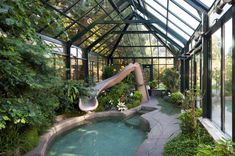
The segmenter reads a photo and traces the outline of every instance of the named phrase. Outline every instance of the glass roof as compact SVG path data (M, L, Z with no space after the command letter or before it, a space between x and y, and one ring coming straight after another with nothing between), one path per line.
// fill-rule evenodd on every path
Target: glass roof
M56 18L46 24L42 23L38 29L39 33L52 37L65 42L73 44L82 48L86 48L92 51L100 54L104 56L111 56L115 53L119 54L124 53L130 55L134 55L135 51L147 56L160 56L156 52L156 47L160 45L166 48L168 48L169 43L179 50L183 48L201 23L201 16L202 12L208 12L215 0L134 0L53 0L42 0L44 5L49 9L56 14ZM58 23L63 23L62 25L58 26Z

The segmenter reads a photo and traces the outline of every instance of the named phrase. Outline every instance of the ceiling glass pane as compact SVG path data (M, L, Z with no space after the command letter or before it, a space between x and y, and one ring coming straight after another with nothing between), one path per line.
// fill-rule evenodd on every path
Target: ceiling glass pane
M147 5L146 6L147 10L156 17L157 17L157 19L161 20L165 25L166 23L166 18L165 18L158 13L151 7Z
M149 4L149 5L154 7L155 8L164 15L167 15L167 10L163 8L163 7L155 2L155 0L145 0L145 3ZM166 4L167 1L165 0L161 0L157 2L163 3L162 4L166 7L167 7ZM150 7L147 7L147 11L148 9Z
M93 7L97 7L98 5L95 1L95 0L86 1L82 0L79 0L80 1L79 2L66 12L67 15L75 19L79 19L89 13ZM74 0L74 1L78 1L78 0ZM100 1L99 3L101 3Z
M188 40L190 37L191 36L189 36L181 30L178 28L173 24L169 22L168 25L170 28L177 32L183 37Z
M200 19L201 18L197 10L190 5L184 1L180 0L171 0L174 1L178 4L182 6L183 8L191 13L195 16Z
M63 32L65 28L66 27L72 23L74 22L72 21L68 18L63 16L59 19L56 20L60 20L63 25L60 26L62 27L58 27L58 24L54 22L45 28L42 32L42 34L48 35L49 36L54 37L61 33L62 32L63 34L61 35L59 39L61 39L65 41L67 41L69 38L67 34L68 33L64 33Z
M170 20L175 24L184 29L184 30L190 34L193 34L194 30L189 27L181 21L175 17L175 16L170 13L169 14L168 16L169 20Z
M184 47L184 44L176 38L170 34L167 35L167 36L177 43L179 46Z
M211 7L211 6L214 2L216 0L198 0L203 3L209 7Z
M171 2L170 1L169 8L172 12L173 12L178 15L180 15L180 18L186 22L188 24L194 28L198 28L197 27L199 23L198 21L188 14L183 10L181 9L173 3Z

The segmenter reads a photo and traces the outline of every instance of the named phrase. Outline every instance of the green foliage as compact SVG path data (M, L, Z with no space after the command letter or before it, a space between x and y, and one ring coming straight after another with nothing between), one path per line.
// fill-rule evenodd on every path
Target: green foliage
M172 68L170 69L168 68L164 70L161 77L161 81L166 87L166 88L172 92L174 92L178 90L179 86L180 79L180 75L178 71L175 70L177 69Z
M197 153L196 156L234 156L235 154L234 144L235 145L232 141L221 141L217 143L212 145L200 144L197 150L199 151Z
M198 147L202 144L213 145L214 143L214 142L210 135L209 135L205 129L200 126L199 125L196 131L193 135L191 134L180 134L171 140L165 145L164 150L164 155L167 156L171 156L175 155L178 156L194 156L198 153L197 152Z
M196 139L193 139L185 135L180 135L174 138L165 145L164 150L164 155L167 156L194 156L196 153L196 151L198 144Z
M128 80L124 80L124 81L108 89L104 92L99 95L98 97L99 105L97 110L95 111L103 111L112 109L116 109L117 105L118 105L119 101L125 103L125 104L129 109L137 106L141 103L142 95L139 91L134 91L135 87L130 83L134 83L130 81L129 82L129 78L132 79L132 77L129 77ZM126 83L127 81L128 83Z
M2 130L1 129L0 138L0 155L5 155L10 156L12 155L17 156L21 155L21 154L31 150L36 146L39 140L39 137L38 130L34 128L22 129L23 128L15 125L11 125L6 128Z
M55 81L59 80L54 76L56 72L50 65L51 58L49 57L50 49L47 45L45 45L36 33L36 28L38 29L52 21L54 22L53 27L48 27L47 31L59 32L63 26L59 14L45 7L40 0L1 0L0 7L0 73L0 147L1 155L21 155L32 148L38 140L33 136L37 137L36 131L40 131L46 127L50 126L53 121L55 114L55 109L59 106L61 101L55 93L54 86ZM76 96L73 94L69 94L70 100L73 100ZM73 87L69 92L77 92ZM30 130L34 128L38 130L32 131Z
M158 85L158 84L157 80L153 80L149 82L149 85L151 89L155 89Z
M192 117L193 119L192 113L192 109L188 109L190 110L185 110L185 112L181 113L179 117L180 121L181 121L180 123L180 127L181 129L183 134L188 134L193 133L195 132L195 128L193 123L192 120L193 120ZM196 119L202 115L202 113L201 109L197 109L195 113Z
M141 92L139 91L134 91L134 93L130 93L130 94L131 95L127 96L127 100L126 101L128 109L129 109L139 106L141 102L142 96Z
M166 86L162 83L160 83L157 85L157 89L160 90L166 90Z
M53 91L54 95L55 94L59 101L59 104L57 108L56 107L56 112L59 114L73 112L75 112L79 110L78 105L78 99L85 96L90 96L91 90L82 83L77 81L71 80L67 80L65 81L58 81L55 86L54 84Z
M122 103L124 99L125 101L126 90L127 92L130 87L127 83L122 82L108 89L104 92L102 93L98 96L99 106L97 110L98 111L110 110L111 109L116 107L118 103L118 100L122 97L123 99L121 101Z
M113 76L117 73L117 70L116 72L113 66L105 66L103 70L102 79L104 80Z
M200 115L201 115L201 111L196 109L196 104L195 102L200 94L198 90L191 89L191 90L186 91L186 95L184 101L183 99L182 108L184 109L185 113L182 113L180 119L181 119L182 131L186 130L187 131L192 133L196 130L198 125L197 124L197 120ZM184 125L186 126L183 126Z
M182 104L185 98L183 94L179 91L172 93L170 97L170 99L171 103L179 105Z

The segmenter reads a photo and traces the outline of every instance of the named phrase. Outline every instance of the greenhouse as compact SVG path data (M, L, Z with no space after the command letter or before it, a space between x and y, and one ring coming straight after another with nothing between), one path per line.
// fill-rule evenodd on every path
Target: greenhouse
M11 156L133 156L235 156L235 81L235 0L229 0L1 0L0 5L0 155Z

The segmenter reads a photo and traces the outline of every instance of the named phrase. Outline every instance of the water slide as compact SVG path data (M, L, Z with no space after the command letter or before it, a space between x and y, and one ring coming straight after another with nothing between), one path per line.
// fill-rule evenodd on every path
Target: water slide
M145 85L144 80L142 69L139 63L131 63L125 67L122 71L115 75L111 77L96 84L97 85L93 88L95 92L95 96L94 97L89 99L85 102L80 98L79 101L79 107L81 110L86 112L94 110L98 107L98 103L97 96L103 91L117 84L127 77L130 73L134 71L135 79L135 80L137 84L137 90L139 90L142 94L142 103L145 102L147 102L149 99L149 95Z

